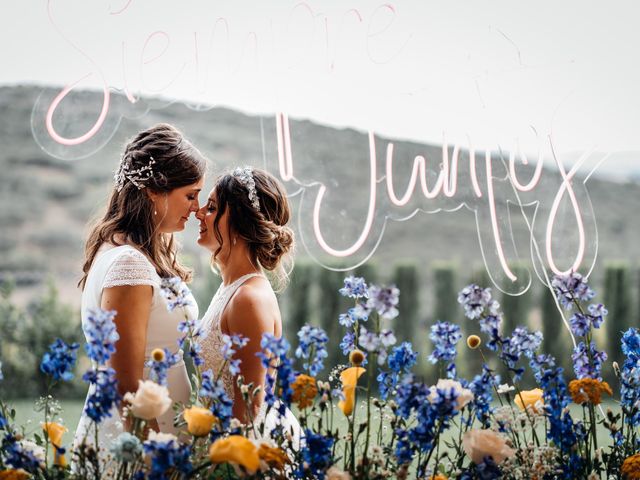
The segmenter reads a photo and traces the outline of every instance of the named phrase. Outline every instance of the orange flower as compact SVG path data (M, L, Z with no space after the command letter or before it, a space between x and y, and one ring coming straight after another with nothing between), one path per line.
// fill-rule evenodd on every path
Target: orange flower
M51 444L58 448L62 447L62 437L64 433L68 431L68 429L62 425L55 422L48 422L42 424L43 431L45 431L48 437Z
M521 391L520 393L516 393L514 401L519 408L519 409L524 411L526 408L530 408L534 413L542 413L536 408L536 404L539 402L543 403L543 390L536 388L535 389L526 391Z
M338 406L343 412L347 416L353 412L355 401L355 389L357 385L358 378L365 372L365 369L360 367L350 367L341 372L340 377L343 387L344 400L339 401Z
M582 378L584 379L572 380L569 384L569 391L573 400L577 404L590 403L594 405L599 405L601 402L601 393L608 393L610 396L613 393L608 383L600 380L589 378Z
M442 474L437 474L430 477L430 480L448 480L448 478Z
M192 435L199 437L208 435L217 419L208 409L200 407L192 407L184 410L183 415L184 418L187 423L188 432Z
M258 451L259 459L267 463L269 467L281 470L285 464L290 462L290 460L286 453L281 449L277 447L272 447L265 443L261 443Z
M24 480L28 478L29 474L25 471L21 469L15 470L17 469L9 469L0 471L0 480Z
M68 431L68 429L59 423L53 422L42 423L43 432L45 431L53 447L54 453L54 464L63 467L67 466L67 462L63 454L59 454L59 450L62 446L62 437L64 433Z
M635 454L625 459L621 467L622 478L626 480L640 480L640 454Z
M209 452L209 457L212 463L216 464L229 462L237 464L241 466L252 475L259 469L260 461L258 450L252 442L243 436L237 435L232 435L228 437L216 440L211 446Z
M318 392L316 384L316 380L312 377L304 374L299 374L291 385L293 392L292 401L301 409L311 406Z

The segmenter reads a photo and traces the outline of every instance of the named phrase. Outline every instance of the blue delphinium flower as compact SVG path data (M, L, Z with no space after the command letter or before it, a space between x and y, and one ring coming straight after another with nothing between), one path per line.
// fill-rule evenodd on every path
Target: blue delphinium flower
M590 319L591 324L593 328L600 328L604 320L604 318L608 313L608 311L603 304L591 304L588 308Z
M308 370L310 375L314 377L324 368L323 361L328 355L326 348L326 344L328 341L328 336L321 328L304 325L297 333L300 343L296 350L295 354L297 358L302 358L309 361L303 363L303 367Z
M116 312L99 309L90 309L86 322L83 326L84 332L87 339L85 346L86 352L90 359L94 361L100 365L104 365L115 351L115 344L119 339L114 320Z
M189 319L187 319L179 323L178 327L178 331L183 334L178 340L177 343L178 347L190 357L196 367L198 367L204 364L204 360L201 356L201 346L197 339L204 336L204 334L201 321Z
M225 390L223 382L219 379L215 380L212 370L209 369L202 373L202 380L199 392L201 397L210 399L212 401L210 409L214 416L219 420L220 424L223 428L227 428L232 417L232 412L233 402L229 397Z
M278 338L271 334L266 333L262 335L261 345L262 351L255 353L261 360L264 367L268 369L274 369L276 372L275 378L271 375L266 375L265 390L265 402L270 406L274 406L278 400L278 413L283 417L286 413L286 409L291 403L293 394L292 385L295 380L296 376L293 370L292 363L287 354L290 348L288 341L284 337Z
M56 339L49 347L49 351L44 354L40 364L40 370L47 375L51 376L55 380L69 381L74 377L73 370L76 361L79 345L76 343L69 345L60 339Z
M177 308L184 307L191 305L192 303L190 299L190 291L183 281L178 277L168 277L161 280L160 292L167 302L167 308L170 312Z
M429 337L434 344L434 351L429 355L428 360L434 364L441 360L447 364L447 374L450 378L454 378L456 374L454 361L457 353L456 349L456 345L462 337L461 330L459 326L451 323L438 321L437 323L431 326L431 332Z
M570 317L569 321L572 332L577 336L581 337L585 337L590 332L591 328L591 323L588 317L578 312L576 312Z
M413 351L412 346L410 342L404 342L398 346L394 347L388 359L388 364L391 372L381 372L377 377L380 395L384 401L390 392L395 388L402 373L409 373L417 361L417 353Z
M572 356L574 369L577 379L590 378L602 380L601 373L602 365L607 358L606 352L597 350L595 342L590 342L590 351L587 351L587 347L584 342L580 342L574 349Z
M551 355L542 354L533 357L530 362L534 375L542 390L545 408L549 424L547 431L547 438L553 442L564 454L571 455L577 443L585 437L584 428L580 422L574 422L567 408L571 401L563 374L563 369L556 366L555 360ZM574 468L576 464L572 464L566 468ZM570 474L563 478L571 478Z
M629 328L623 335L621 342L623 353L626 357L620 373L621 389L621 404L625 412L625 422L634 427L640 425L640 410L637 405L640 405L640 331L636 328Z
M121 398L117 388L117 382L115 376L115 371L111 368L95 369L90 370L84 374L83 380L91 385L84 411L94 422L99 423L105 418L112 416L112 410L117 404Z
M164 359L160 360L151 359L145 363L145 366L149 368L149 378L153 381L161 385L166 386L167 384L167 372L171 367L179 362L182 358L179 353L172 353L166 348L163 349L164 355Z
M44 450L42 455L36 453L37 450L42 448L30 442L24 440L20 441L11 433L6 433L2 443L2 447L5 458L4 460L5 464L16 469L21 469L33 474L36 474L44 464Z
M364 303L358 302L355 307L350 308L347 313L343 313L339 315L339 323L343 326L347 328L351 327L358 321L367 321L371 311Z
M243 348L248 344L249 340L248 338L241 335L230 335L223 334L222 338L223 342L222 351L223 358L229 363L229 370L232 376L237 376L240 372L241 359L234 359L233 357L237 351L237 348Z
M116 461L130 463L136 461L141 455L143 451L142 445L139 439L135 436L128 432L122 432L114 441L110 447L110 451L113 455Z
M147 441L144 442L143 447L145 454L151 458L151 471L147 477L151 480L162 480L168 478L169 471L185 474L189 474L193 469L190 458L191 450L190 445L182 445L173 439L164 439L165 434L152 434Z
M587 281L577 271L566 275L556 275L552 281L552 287L558 300L565 309L571 309L574 305L574 301L578 300L587 301L591 299L596 294L588 285Z
M311 473L311 478L318 478L320 479L325 477L325 471L333 464L332 451L334 440L335 439L314 433L311 429L305 429L304 440L305 438L305 448L302 449L302 456L303 462L296 473L296 477L301 478L305 478L309 477L308 473Z
M359 343L362 348L371 353L376 353L378 365L383 365L386 361L388 355L387 348L396 343L397 339L391 330L387 329L382 330L379 335L373 332L369 332L364 326L361 325L359 335Z
M475 284L470 284L462 289L459 294L457 300L463 307L465 312L465 316L471 320L479 318L484 314L489 315L496 315L500 304L491 297L491 288L482 288Z
M493 409L491 403L493 399L493 392L500 382L500 376L493 373L487 364L483 364L481 374L475 376L473 380L469 383L467 388L472 392L474 396L471 402L476 417L485 429L490 427L490 420ZM469 419L471 421L473 417Z
M352 276L349 276L344 279L344 287L339 290L340 294L347 297L354 298L367 298L368 294L368 289L364 278Z
M397 306L399 301L399 296L400 292L398 288L394 286L383 287L375 285L371 285L368 290L368 294L367 307L372 310L376 310L382 319L394 319L398 314Z
M348 355L355 347L355 333L348 331L343 338L339 345L344 355Z

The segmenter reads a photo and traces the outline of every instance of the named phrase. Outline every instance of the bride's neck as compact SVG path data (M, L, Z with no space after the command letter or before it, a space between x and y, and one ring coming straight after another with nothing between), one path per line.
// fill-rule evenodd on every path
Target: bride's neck
M251 262L248 250L243 248L233 249L226 262L217 264L218 265L224 286L232 283L239 278L250 273L260 273L260 269Z

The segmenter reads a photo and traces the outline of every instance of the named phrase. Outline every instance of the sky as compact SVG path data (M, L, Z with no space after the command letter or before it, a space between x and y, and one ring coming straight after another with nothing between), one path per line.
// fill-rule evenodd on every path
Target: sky
M640 6L632 1L440 1L396 1L330 0L305 2L277 0L264 1L80 0L30 0L3 2L2 10L0 86L24 83L63 86L76 83L78 88L109 88L128 92L133 97L155 95L183 100L193 105L222 105L253 113L279 112L339 127L351 127L389 137L433 143L458 143L480 149L522 151L532 158L539 153L552 162L551 147L568 164L586 152L593 152L587 163L594 166L606 157L600 170L623 176L639 164L640 140L637 129L640 106L640 67L636 59L640 33L636 25Z

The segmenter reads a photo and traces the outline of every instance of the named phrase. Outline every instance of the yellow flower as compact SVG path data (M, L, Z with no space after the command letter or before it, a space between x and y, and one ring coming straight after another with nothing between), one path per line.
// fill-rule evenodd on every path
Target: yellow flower
M355 389L357 385L358 378L365 372L365 369L360 367L350 367L341 372L340 377L343 387L344 400L339 401L338 406L346 416L350 415L353 411L355 400Z
M309 406L313 405L313 402L318 392L316 384L316 380L312 377L304 374L299 374L291 386L293 391L292 400L301 410Z
M439 473L439 474L434 475L430 477L430 480L448 480L448 478L444 475ZM472 346L471 348L473 348Z
M24 480L28 478L29 474L25 471L21 469L15 470L17 469L9 469L0 471L0 480Z
M481 344L481 338L477 335L469 335L467 339L467 346L471 349L477 349Z
M272 447L265 443L261 443L258 451L259 459L267 463L269 467L277 469L282 470L285 464L290 462L290 460L286 453L281 449L277 447Z
M613 393L608 383L600 380L589 378L582 378L584 379L572 380L569 384L569 391L573 401L577 404L590 403L594 405L599 405L601 402L601 393L607 393L611 396Z
M537 402L541 402L543 405L543 390L536 388L532 390L522 391L518 394L517 392L515 396L514 402L523 412L526 408L530 408L534 413L543 413L536 408L536 404L541 405Z
M217 419L210 410L200 407L193 407L184 409L183 416L187 424L188 431L190 434L198 437L208 435Z
M55 422L48 422L42 424L42 428L46 433L48 437L51 444L58 448L62 447L62 437L64 433L68 431L68 429L62 425Z
M159 348L156 348L151 352L151 356L154 361L159 362L164 361L165 359L165 354L163 350Z
M622 478L626 480L640 480L640 454L635 454L625 459L621 467Z
M244 437L239 435L233 435L226 438L222 438L215 441L211 446L209 452L209 457L212 463L216 464L230 462L240 465L247 471L253 475L259 467L260 461L258 450L251 441Z
M355 349L350 352L349 357L349 361L356 367L361 365L364 360L365 357L363 352L359 349Z

